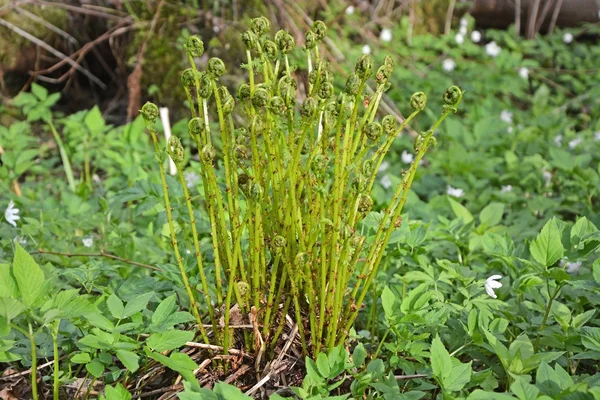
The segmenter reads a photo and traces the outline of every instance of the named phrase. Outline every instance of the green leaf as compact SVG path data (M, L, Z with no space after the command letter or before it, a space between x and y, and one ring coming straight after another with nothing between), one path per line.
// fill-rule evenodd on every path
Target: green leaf
M88 353L82 352L84 353L78 353L71 357L70 360L72 363L79 364L89 363L91 360L90 354Z
M581 340L583 345L587 348L591 350L600 351L600 328L594 327L582 327L581 330Z
M25 306L29 308L45 293L45 282L44 273L32 257L17 243L13 264L13 274L20 292L22 301Z
M104 130L105 124L104 119L100 110L98 106L94 106L91 110L87 112L84 119L84 123L91 133L101 132Z
M138 359L139 360L138 355L130 351L122 350L117 350L116 355L126 368L132 372L135 372L139 367Z
M445 391L459 391L463 389L466 384L470 382L471 377L472 373L471 362L463 364L457 358L452 358L452 367L449 374L446 375L442 380L442 385Z
M352 361L354 366L358 368L364 364L367 354L366 350L363 344L359 343L355 348L352 354Z
M451 198L452 197L447 196L447 198L453 211L457 218L461 219L462 220L464 224L468 224L470 222L474 219L472 215L468 210L468 209L456 201Z
M583 218L578 219L571 229L570 234L570 239L571 245L578 245L583 239L592 234L598 231L597 227L585 217L581 217Z
M150 299L154 296L154 292L147 292L149 293L142 294L137 296L126 304L125 308L123 312L123 318L127 318L138 312L139 312L145 309Z
M547 395L553 398L561 391L559 384L559 378L555 371L550 367L547 363L543 362L538 369L536 373L536 386L542 393Z
M388 286L385 286L381 294L382 306L384 310L385 319L389 321L393 320L395 314L395 310L394 305L396 297L392 291Z
M106 400L129 400L133 397L132 396L119 382L115 388L108 386L105 389Z
M144 349L147 356L159 362L169 368L181 374L192 386L194 390L200 390L199 384L193 373L193 372L198 366L190 357L183 353L173 353L169 358L159 353L152 352L149 347L145 347Z
M530 245L530 251L534 259L539 263L546 267L552 266L555 263L564 255L564 248L561 241L561 233L554 218L546 223L537 237Z
M529 383L530 377L528 376L521 376L513 375L515 381L511 384L510 388L513 393L517 396L519 400L535 400L539 393L539 389L535 386Z
M479 217L481 224L488 228L498 225L502 219L504 211L504 204L500 203L491 203L483 209L480 214Z
M31 90L32 93L41 101L45 100L47 98L48 94L48 93L47 89L40 85L36 83L32 83Z
M12 275L10 267L8 264L0 264L0 297L9 297L15 299L19 297L19 293L17 284Z
M597 258L593 264L592 271L593 269L593 277L596 282L596 283L600 284L600 257L598 260Z
M574 317L571 322L571 326L575 329L581 328L587 322L593 317L596 311L596 310L592 309L585 312Z
M432 341L432 344L430 350L430 360L432 369L435 376L441 381L443 380L443 377L448 375L452 370L452 360L450 355L444 346L438 334Z
M467 398L467 400L514 400L514 397L510 395L501 393L491 392L481 390L477 389L470 394Z
M102 375L104 371L104 365L99 359L95 359L90 362L86 364L86 369L90 374L96 378L100 378Z
M23 312L26 308L22 303L17 300L10 298L0 298L0 316L4 317L8 322Z
M155 351L160 352L168 350L172 350L183 346L187 342L193 340L194 332L190 331L174 330L170 330L163 333L155 333L150 336L147 340L147 345Z
M243 394L237 387L221 382L217 382L214 387L214 391L220 399L227 400L252 400L252 398L248 396Z
M114 292L108 298L106 302L108 308L111 313L112 316L116 319L123 319L124 311L124 305L123 303Z
M329 378L330 370L329 363L327 355L323 353L319 353L316 360L316 363L319 374L325 378Z
M152 325L159 325L167 320L173 313L177 308L177 301L176 294L173 294L162 301L158 306L152 316L151 321Z

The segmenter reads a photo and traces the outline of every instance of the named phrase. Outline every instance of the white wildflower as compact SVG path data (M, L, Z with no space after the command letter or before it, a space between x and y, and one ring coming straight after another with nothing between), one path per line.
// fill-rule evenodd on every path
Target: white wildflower
M501 121L502 121L506 123L511 124L513 120L513 113L507 110L502 110L500 117Z
M514 128L512 126L508 126L510 127L507 127L507 133L510 134L512 133Z
M468 20L464 17L460 19L460 26L463 27L467 27L468 25Z
M405 150L404 149L401 155L401 159L403 163L408 164L412 163L414 159L414 157L412 153L408 152Z
M566 44L570 44L573 40L574 38L572 33L568 32L563 35L563 42Z
M543 168L542 172L543 178L545 182L546 186L549 186L552 178L552 173L545 168Z
M464 193L464 190L459 188L453 188L452 186L448 185L446 194L447 193L450 196L458 198L463 197Z
M386 171L389 168L390 164L388 161L383 161L380 165L378 172L382 173Z
M554 137L554 142L557 146L561 146L562 145L563 137L562 135L558 135Z
M467 34L468 30L467 31L467 26L465 25L461 25L459 29L459 33L464 36Z
M27 242L26 238L23 236L15 236L13 240L14 243L18 243L22 245L25 245Z
M11 199L8 206L6 209L4 214L6 221L10 224L15 227L17 226L16 221L20 219L19 214L18 216L20 209L16 208L14 203Z
M566 272L571 273L576 273L580 270L582 263L581 261L573 262L568 262L568 261L564 263Z
M503 277L500 275L493 275L486 279L485 284L485 290L487 294L491 297L495 299L497 298L497 296L494 291L494 289L497 289L503 286L501 282L497 281Z
M579 137L576 138L568 142L568 146L570 149L574 149L578 146L583 142L583 138Z
M199 183L201 178L197 173L193 172L186 172L184 175L184 179L188 188L190 188L195 186Z
M93 237L89 236L88 237L82 238L82 242L84 246L88 248L92 247L93 243Z
M351 5L346 8L345 12L347 15L351 15L354 14L355 8L355 7Z
M381 178L380 183L383 188L387 190L388 189L392 186L392 182L390 177L386 174Z
M519 76L523 79L528 79L529 75L529 69L525 67L521 67L518 72Z
M455 69L456 65L455 61L451 59L447 58L448 59L443 60L442 65L443 70L447 72L451 72Z
M594 140L599 141L600 141L600 131L598 131L594 133Z
M455 40L457 44L462 45L464 42L464 35L457 33L455 37Z
M482 35L480 31L474 30L471 34L471 40L475 43L479 43L481 40L482 39Z
M487 44L486 43L485 50L486 52L489 56L494 57L498 56L502 49L499 47L495 41L493 41Z
M371 49L369 45L367 44L365 44L362 48L362 53L365 54L371 54Z
M510 185L505 185L501 187L501 193L507 193L512 191L513 189L512 185L508 184Z
M392 33L390 29L386 28L385 28L381 31L380 36L381 41L386 42L390 42L392 39Z

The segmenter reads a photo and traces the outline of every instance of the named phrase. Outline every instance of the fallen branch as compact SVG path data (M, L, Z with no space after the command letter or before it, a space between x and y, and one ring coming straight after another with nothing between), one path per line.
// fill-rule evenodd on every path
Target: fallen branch
M39 250L31 253L32 254L44 254L61 256L70 257L102 257L111 259L133 265L142 267L153 270L160 270L160 268L147 264L137 262L125 259L112 254L107 253L102 250L98 253L73 253L61 252L49 251L42 249L37 249Z

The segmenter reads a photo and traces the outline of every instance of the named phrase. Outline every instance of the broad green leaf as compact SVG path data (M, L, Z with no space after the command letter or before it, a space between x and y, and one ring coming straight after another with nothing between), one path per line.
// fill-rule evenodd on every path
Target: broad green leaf
M153 325L159 325L167 320L173 313L177 308L177 299L175 293L162 301L158 306L152 316L151 321Z
M114 292L107 299L106 303L109 310L114 318L119 320L124 318L124 310L125 308L123 303Z
M102 132L104 129L105 123L101 112L98 106L94 106L91 110L87 112L84 119L84 123L91 133Z
M321 376L325 378L329 378L330 371L329 362L326 354L322 353L319 353L316 360L316 364L319 372Z
M582 327L581 330L581 336L582 344L587 348L591 350L600 351L600 328L596 327Z
M555 263L564 255L564 248L561 241L561 233L555 220L551 219L545 224L540 233L530 245L530 251L534 259L539 263L546 267L552 266Z
M438 334L432 341L430 352L430 359L431 365L433 372L440 381L442 381L444 376L448 376L452 370L452 360L450 355L444 346Z
M367 354L366 350L363 344L359 343L355 348L352 354L352 362L357 369L358 367L362 366L365 361Z
M471 362L463 364L457 358L452 358L452 367L450 373L443 377L442 381L442 385L444 390L453 392L462 390L466 384L470 381L472 373Z
M105 389L106 400L129 400L133 397L132 396L121 384L117 384L117 386L115 387L107 386Z
M102 375L104 371L104 365L99 359L95 359L90 362L86 364L86 369L90 374L96 378L100 378Z
M508 394L485 391L478 389L470 394L467 398L467 400L514 400L515 398Z
M215 394L221 398L219 399L228 400L252 400L252 398L248 396L243 394L237 387L221 382L216 382L214 389Z
M47 89L40 85L36 83L32 83L31 90L32 93L36 96L38 100L42 101L46 99L48 95L48 93Z
M481 212L479 216L481 224L489 228L498 225L502 219L504 211L504 204L500 203L491 203L484 208Z
M585 217L581 217L583 218L578 219L571 229L570 234L570 239L571 245L576 245L580 243L584 238L591 234L598 231L597 227L590 221Z
M597 284L600 284L600 258L594 262L593 267L592 266L594 280L595 280Z
M461 219L462 220L464 224L468 224L470 222L474 219L472 215L467 208L462 205L448 196L447 197L447 198L453 211L457 218Z
M138 312L142 311L147 305L151 297L154 296L154 292L151 292L143 294L137 296L126 304L123 313L123 318L127 318Z
M13 274L20 292L22 301L25 306L29 308L36 302L36 300L44 294L44 287L45 282L44 273L32 257L17 243L13 264Z
M395 313L394 303L396 298L394 294L391 289L386 285L383 290L381 295L382 303L382 307L383 307L386 320L390 321L393 320Z
M577 329L581 327L593 317L596 311L596 310L592 309L585 312L574 317L571 322L571 326L576 329Z
M92 313L84 315L86 319L94 326L104 330L111 331L115 328L113 323L101 314L98 312L94 312Z
M519 400L535 400L539 393L539 389L535 386L529 382L530 376L517 376L513 375L515 381L511 384L510 388L513 393L517 396Z
M147 345L155 351L160 352L168 350L172 350L183 346L187 342L193 340L194 336L194 332L190 331L174 330L170 330L163 333L155 333L150 336L147 340Z
M116 354L119 359L123 364L129 371L134 372L139 368L139 362L138 364L139 356L131 351L123 350L116 350Z
M0 316L4 317L8 322L23 312L27 308L20 302L12 298L0 298Z
M0 264L0 297L9 297L14 299L18 298L19 294L17 284L12 275L10 267L8 264Z
M193 373L193 372L198 366L190 357L183 353L173 353L169 358L159 353L152 352L149 347L145 347L144 349L147 356L159 362L169 368L181 374L192 386L194 390L199 390L200 388L199 384Z
M83 353L78 353L71 357L70 360L72 363L79 364L89 363L91 360L90 354L85 352Z
M536 381L535 385L542 393L547 395L553 398L561 391L559 383L559 378L554 369L551 368L547 363L543 362L537 370L536 375Z

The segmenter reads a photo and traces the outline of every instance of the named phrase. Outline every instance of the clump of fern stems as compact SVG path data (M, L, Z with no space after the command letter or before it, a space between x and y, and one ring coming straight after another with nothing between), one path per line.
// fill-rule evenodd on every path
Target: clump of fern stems
M245 335L245 350L272 354L285 325L285 315L292 315L296 322L303 351L306 355L329 349L345 341L379 268L392 232L401 226L401 214L420 161L435 140L434 132L448 114L455 112L463 93L456 85L445 90L443 111L435 124L416 138L414 159L384 210L374 237L369 241L362 235L361 222L373 207L371 192L380 166L396 137L426 106L426 95L419 91L410 98L411 114L401 123L391 114L377 122L378 109L393 69L393 61L389 56L375 72L371 55L360 56L343 90L336 90L328 63L320 57L319 47L325 37L326 25L318 20L306 34L305 49L308 65L308 82L305 101L297 103L298 85L288 56L295 46L293 36L280 30L271 39L269 21L263 17L251 20L251 27L241 35L246 48L248 80L237 89L237 105L246 115L245 123L237 128L232 115L236 101L219 79L225 72L225 64L218 58L209 59L204 71L197 70L196 59L204 53L204 44L197 36L190 37L185 46L190 66L181 76L191 113L187 130L200 155L204 210L210 220L213 263L208 266L201 251L194 213L202 204L193 204L183 174L185 153L180 139L173 135L165 145L160 143L154 126L158 113L157 106L148 102L141 111L153 139L162 182L173 250L199 331L204 341L221 344L226 352L232 344L230 325L232 309L237 308L255 327L254 333ZM195 249L199 287L191 287L184 259L179 249L164 171L165 152L174 160L183 190ZM364 93L370 78L375 80L376 90L369 98ZM203 326L209 320L215 333L212 338ZM216 109L217 121L211 121L210 109Z

